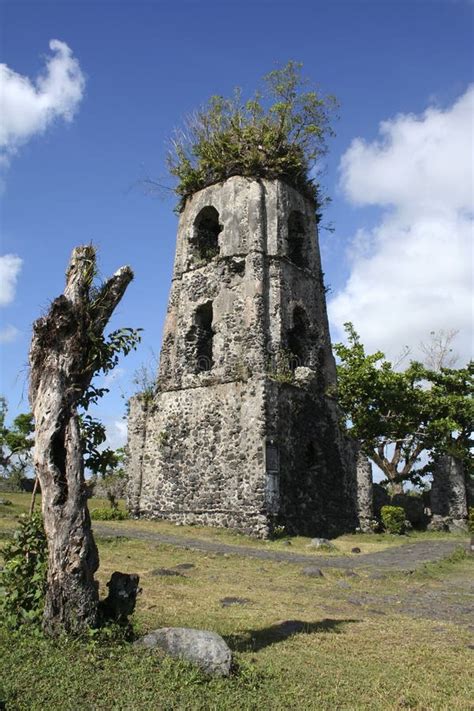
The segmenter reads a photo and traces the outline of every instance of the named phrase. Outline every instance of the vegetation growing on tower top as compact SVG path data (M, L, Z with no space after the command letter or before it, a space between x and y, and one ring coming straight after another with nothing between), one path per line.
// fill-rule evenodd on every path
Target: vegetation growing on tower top
M322 94L301 75L302 64L291 61L284 67L273 71L264 77L262 91L257 91L253 98L244 100L240 89L235 89L233 97L212 96L206 106L186 119L184 128L176 132L168 158L170 172L178 181L175 189L180 198L179 209L183 208L187 198L197 191L235 175L255 178L282 179L314 201L317 209L321 207L320 187L310 175L317 163L327 152L327 138L335 134L330 124L338 104L334 96Z

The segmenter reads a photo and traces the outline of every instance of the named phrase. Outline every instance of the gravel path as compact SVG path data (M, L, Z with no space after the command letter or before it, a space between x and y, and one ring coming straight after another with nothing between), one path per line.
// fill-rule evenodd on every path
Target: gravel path
M94 533L102 537L123 537L146 540L158 543L189 549L220 554L232 554L264 560L345 569L352 569L356 567L411 571L428 562L435 562L446 558L463 544L455 541L432 540L389 548L381 552L365 554L354 554L350 556L328 556L313 554L309 555L280 551L275 551L192 538L160 533L137 531L125 526L109 527L94 522Z

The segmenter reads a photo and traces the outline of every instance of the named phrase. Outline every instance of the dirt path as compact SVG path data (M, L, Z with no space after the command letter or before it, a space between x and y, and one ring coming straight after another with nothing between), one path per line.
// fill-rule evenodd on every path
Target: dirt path
M168 534L139 531L124 526L110 527L94 522L94 533L102 537L121 537L140 539L195 550L220 554L231 554L259 559L342 569L370 568L406 571L414 570L428 562L434 562L444 559L460 547L460 543L455 541L434 540L402 545L379 552L366 554L354 554L350 556L326 556L314 554L308 555L279 551L273 551L194 538L175 536Z

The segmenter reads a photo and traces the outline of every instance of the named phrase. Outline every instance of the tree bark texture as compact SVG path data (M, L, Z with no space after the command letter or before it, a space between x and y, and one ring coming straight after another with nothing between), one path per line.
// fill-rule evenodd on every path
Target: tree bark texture
M114 309L119 302L134 274L129 267L120 268L99 290L92 287L96 256L93 246L81 246L73 250L66 276L65 292L53 301L47 314L34 323L30 354L30 401L35 421L34 465L41 485L44 523L48 544L48 580L43 625L46 632L52 636L60 632L77 633L98 623L98 586L93 577L99 563L98 552L92 534L84 476L83 453L77 408L98 367L97 344L102 338L103 331Z

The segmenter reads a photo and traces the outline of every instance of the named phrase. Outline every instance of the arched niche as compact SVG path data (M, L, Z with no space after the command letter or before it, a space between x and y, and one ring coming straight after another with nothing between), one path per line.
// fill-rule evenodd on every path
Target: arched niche
M290 355L290 366L293 371L298 367L307 365L308 356L310 351L309 346L308 319L305 311L300 305L294 306L292 317L292 326L288 332L287 341L288 339L288 348Z
M196 373L210 371L214 365L213 354L213 344L214 332L212 327L213 317L213 305L211 300L198 306L193 316L193 324L187 335L188 349L189 356L192 360L192 370Z
M191 241L194 253L199 260L209 262L219 254L219 235L223 228L219 221L219 212L212 206L206 206L200 210L194 221L193 233Z
M289 260L299 267L303 267L307 266L307 236L306 217L300 212L295 210L290 213L288 220L287 252Z

